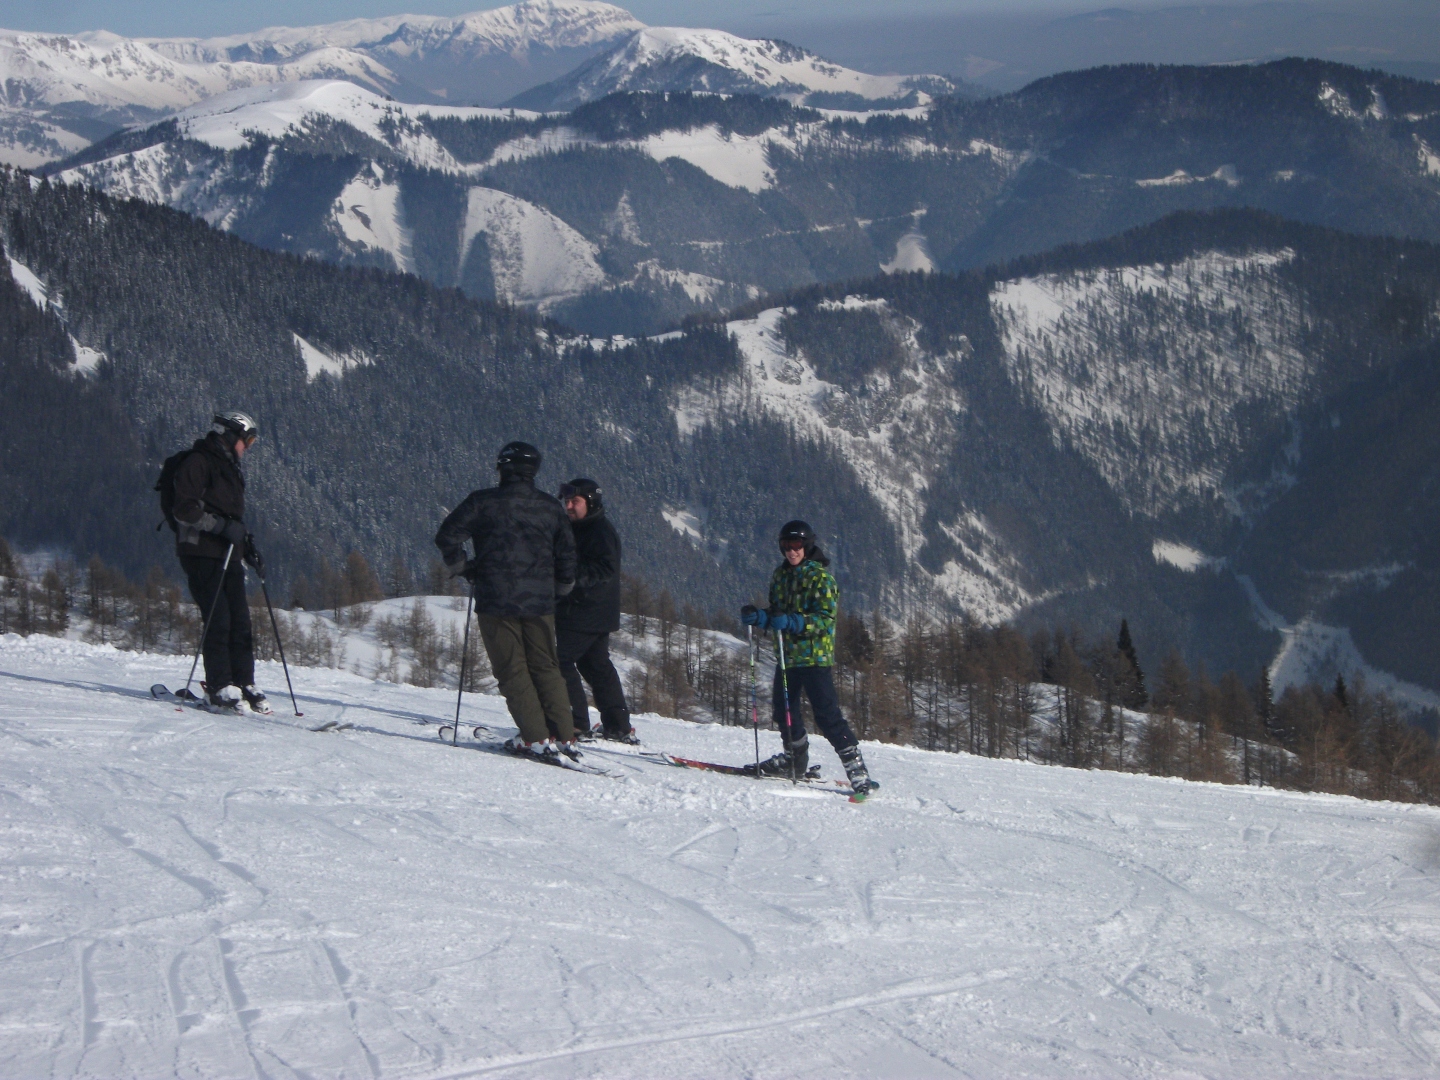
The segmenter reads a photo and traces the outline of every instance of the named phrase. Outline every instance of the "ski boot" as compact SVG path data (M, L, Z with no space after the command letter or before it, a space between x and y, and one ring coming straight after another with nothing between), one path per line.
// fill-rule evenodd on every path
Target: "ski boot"
M870 778L859 747L855 745L840 752L840 758L852 788L853 796L857 801L861 801L873 791L878 790L879 785Z
M205 702L213 711L238 712L240 704L243 699L240 687L230 684L213 691L202 683L202 689L205 693Z
M522 757L531 757L544 762L551 763L558 762L560 753L554 741L550 739L534 742L526 742L521 736L517 735L504 742L503 747L509 753Z
M562 742L556 741L555 745L559 753L574 761L579 762L582 756L579 746L580 740L578 736L569 742Z
M256 714L268 716L273 714L273 710L263 692L251 683L241 688L241 693L250 710Z
M640 745L640 739L632 727L622 732L606 730L601 737L607 741L636 746Z
M759 772L761 776L767 776L787 778L805 778L808 774L808 738L801 740L779 753L759 763Z

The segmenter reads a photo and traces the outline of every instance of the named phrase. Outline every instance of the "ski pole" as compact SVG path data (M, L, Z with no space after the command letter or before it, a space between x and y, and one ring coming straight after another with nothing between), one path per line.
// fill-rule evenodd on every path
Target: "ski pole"
M777 643L777 650L782 681L782 689L785 700L787 743L786 749L789 753L792 784L797 782L795 768L793 747L794 743L792 714L788 691L788 678L786 674L783 640L783 632L777 629L776 633Z
M452 731L452 746L458 745L458 729L461 707L461 702L468 658L468 643L470 631L471 613L473 606L475 594L475 582L472 580L467 603L464 637L464 642L462 646L462 661L457 692L457 703L454 724Z
M233 543L229 545L223 564L216 595L203 625L200 640L184 690L179 696L187 698L190 694L190 686L203 649L204 642L224 591L224 581L235 547Z
M754 733L755 749L756 777L761 779L760 766L760 755L758 735L757 678L756 667L756 648L753 632L753 625L747 624L747 645L749 653L749 659L751 679L751 699L752 723Z
M270 619L287 684L292 701L292 706L296 717L303 717L303 713L299 710L283 650L283 644L278 628L278 623L268 595L268 589L264 575L257 570Z

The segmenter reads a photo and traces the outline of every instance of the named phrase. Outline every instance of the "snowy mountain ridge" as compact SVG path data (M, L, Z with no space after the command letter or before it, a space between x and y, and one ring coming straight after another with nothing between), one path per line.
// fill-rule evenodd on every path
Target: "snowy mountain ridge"
M100 134L128 124L153 120L219 94L250 87L317 79L342 79L383 95L423 101L484 97L487 80L496 84L488 99L496 101L560 66L566 67L643 26L620 7L586 0L528 0L520 4L453 18L405 15L299 28L278 28L214 39L125 38L105 31L69 35L0 31L0 162L33 168L81 150Z
M371 18L360 18L308 27L273 27L247 33L201 39L139 39L159 52L178 60L207 63L242 60L273 63L323 49L343 48L396 59L419 60L441 53L472 59L494 54L521 55L536 47L555 49L583 47L607 42L645 26L622 8L593 0L525 0L516 4L452 17L408 14Z
M561 79L518 95L511 103L528 108L567 109L617 92L689 90L695 92L776 94L803 103L812 94L845 96L866 102L888 102L909 99L908 104L926 104L932 94L954 92L954 84L938 76L876 76L845 68L787 42L764 39L748 39L720 31L677 27L648 27Z

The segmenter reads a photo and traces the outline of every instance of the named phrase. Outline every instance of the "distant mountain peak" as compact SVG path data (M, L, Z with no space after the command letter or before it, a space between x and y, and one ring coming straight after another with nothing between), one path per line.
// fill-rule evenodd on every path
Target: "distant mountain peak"
M453 17L406 15L354 20L313 27L278 27L226 37L129 39L104 30L72 35L0 31L0 162L33 168L70 155L124 125L149 122L217 95L250 87L317 79L342 79L384 95L412 102L496 102L566 71L645 26L622 8L593 0L527 0L510 6Z
M152 39L147 42L160 51L180 55L199 55L217 59L258 59L296 55L323 47L341 47L416 61L439 52L462 53L470 57L501 54L518 55L532 48L562 49L606 44L645 26L625 9L595 0L525 0L513 5L451 17L404 14L371 19L355 19L309 27L272 27L249 33L206 39Z
M523 108L566 109L622 91L680 91L776 95L804 101L814 94L853 99L860 102L897 101L913 95L952 92L956 87L940 76L872 75L843 67L782 40L745 38L719 30L676 27L645 27L609 51L590 60L565 77L517 96L511 103Z

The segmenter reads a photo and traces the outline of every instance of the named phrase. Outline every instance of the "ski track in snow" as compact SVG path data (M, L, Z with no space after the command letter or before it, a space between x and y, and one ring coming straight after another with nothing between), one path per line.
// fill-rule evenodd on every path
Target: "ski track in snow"
M181 683L188 661L54 639L0 637L0 1018L0 1074L8 1076L714 1077L1015 1076L1435 1076L1440 1059L1440 810L1000 761L866 744L882 793L863 806L786 785L670 768L618 751L594 754L626 779L586 776L438 743L433 719L453 716L454 691L392 685L329 669L293 669L305 720L290 718L278 665L260 665L278 711L272 720L212 716L150 700L150 682ZM639 717L647 744L700 757L744 762L754 755L750 731ZM509 728L500 698L466 695L463 720ZM316 734L297 726L333 719L357 725L345 734ZM832 752L816 744L827 775L840 774Z

